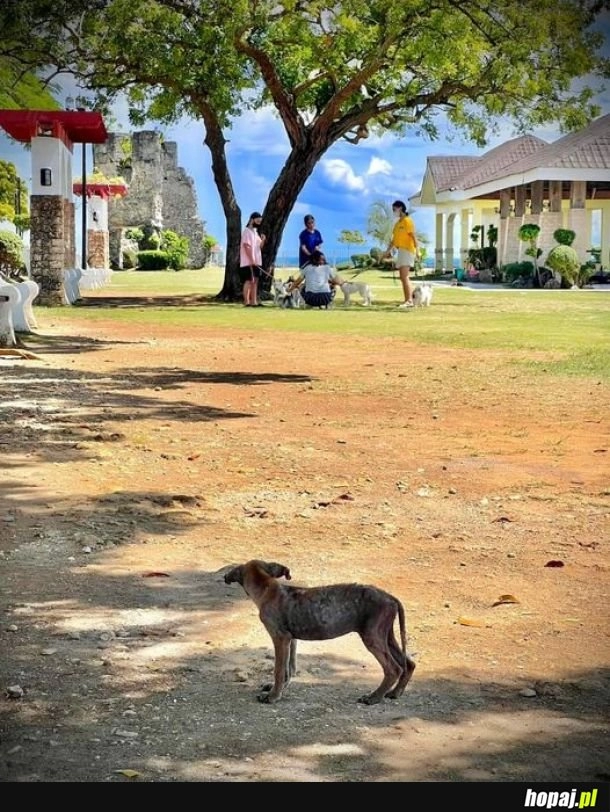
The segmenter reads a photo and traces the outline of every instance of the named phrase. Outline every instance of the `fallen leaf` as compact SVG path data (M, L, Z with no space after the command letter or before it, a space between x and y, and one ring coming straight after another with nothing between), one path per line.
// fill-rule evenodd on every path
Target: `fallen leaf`
M564 562L560 560L550 560L543 566L548 567L556 567L554 568L564 567Z
M143 574L142 577L169 577L171 576L167 573L158 571L154 571Z
M355 501L355 497L350 494L351 493L344 493L335 498L334 502L341 501Z
M478 619L474 619L465 617L459 617L458 622L460 625L476 627L485 627L487 624L483 621Z
M129 778L134 778L139 776L140 774L139 772L132 769L120 769L113 771L117 774L121 774Z
M516 597L510 594L505 594L507 595L502 595L491 605L495 607L499 605L506 604L519 604L520 602Z
M506 516L501 516L491 521L496 522L509 523L513 521L513 520Z

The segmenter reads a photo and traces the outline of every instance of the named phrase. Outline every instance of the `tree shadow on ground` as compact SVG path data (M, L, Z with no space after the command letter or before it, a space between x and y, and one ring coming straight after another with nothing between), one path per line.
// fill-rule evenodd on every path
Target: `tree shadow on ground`
M34 452L38 458L46 456L66 463L84 457L82 443L104 444L125 441L124 433L104 430L104 424L129 421L132 426L137 420L193 423L257 417L255 413L234 410L203 404L196 399L204 386L219 384L242 386L257 386L280 383L299 384L313 381L309 375L222 371L210 372L177 368L140 368L103 372L81 371L63 367L58 369L24 365L13 365L5 369L0 380L0 418L2 422L2 445L20 453ZM160 393L184 388L191 399L169 399Z
M467 670L430 674L421 662L403 698L373 706L360 705L356 699L376 686L380 677L379 665L337 653L338 641L300 645L300 673L279 703L270 707L256 701L258 686L269 678L273 660L270 642L251 608L253 633L235 632L246 644L233 643L237 605L247 598L239 590L224 584L223 571L184 570L153 579L140 572L110 575L94 567L63 567L41 595L40 570L6 612L6 622L15 624L17 632L1 638L0 678L5 685L21 684L26 692L21 700L4 701L0 777L10 781L69 781L125 780L117 771L127 766L147 781L527 781L607 781L607 729L602 716L609 696L610 670L593 669L567 674L553 692L525 699L516 688L529 678L524 673L483 680L468 676ZM27 642L20 641L19 628L30 626Z
M87 352L94 352L104 350L117 345L135 345L149 343L145 341L127 341L99 339L75 335L48 335L37 333L19 333L18 338L20 347L40 356L58 354L79 354Z

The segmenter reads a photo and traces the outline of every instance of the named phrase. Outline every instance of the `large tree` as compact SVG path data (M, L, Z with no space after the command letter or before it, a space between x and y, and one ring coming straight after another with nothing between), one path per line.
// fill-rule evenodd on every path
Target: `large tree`
M264 206L262 230L268 234L263 261L269 265L275 258L284 228L298 195L320 159L341 138L356 144L374 130L421 131L434 138L440 113L481 147L501 117L509 117L521 131L549 122L559 122L564 130L580 127L599 113L590 88L572 81L580 76L610 76L609 62L598 55L604 38L590 29L599 14L610 7L609 0L354 0L348 3L290 0L108 0L4 0L12 13L7 39L14 55L16 42L23 41L22 60L73 72L104 106L120 93L127 93L135 126L150 120L170 122L185 114L203 121L214 176L226 218L227 256L222 298L236 298L241 214L235 195L225 148L231 121L245 109L273 104L286 133L289 153Z

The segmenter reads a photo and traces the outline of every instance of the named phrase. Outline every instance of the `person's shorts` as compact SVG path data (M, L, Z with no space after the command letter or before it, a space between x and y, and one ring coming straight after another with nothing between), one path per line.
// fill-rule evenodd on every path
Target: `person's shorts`
M259 279L261 274L260 268L254 266L252 270L250 266L245 266L239 268L240 281L243 283L256 279Z
M306 305L313 307L326 307L331 304L332 298L332 292L313 292L303 291L302 295Z
M407 250L398 248L395 258L395 266L398 268L406 266L413 269L415 262L415 253Z

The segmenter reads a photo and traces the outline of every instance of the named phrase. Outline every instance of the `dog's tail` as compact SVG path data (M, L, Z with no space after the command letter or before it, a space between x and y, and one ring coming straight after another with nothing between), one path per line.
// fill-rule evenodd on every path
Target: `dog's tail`
M404 608L401 602L396 598L397 612L399 621L401 645L404 662L404 666L406 669L408 660L407 653L407 637L405 615Z

